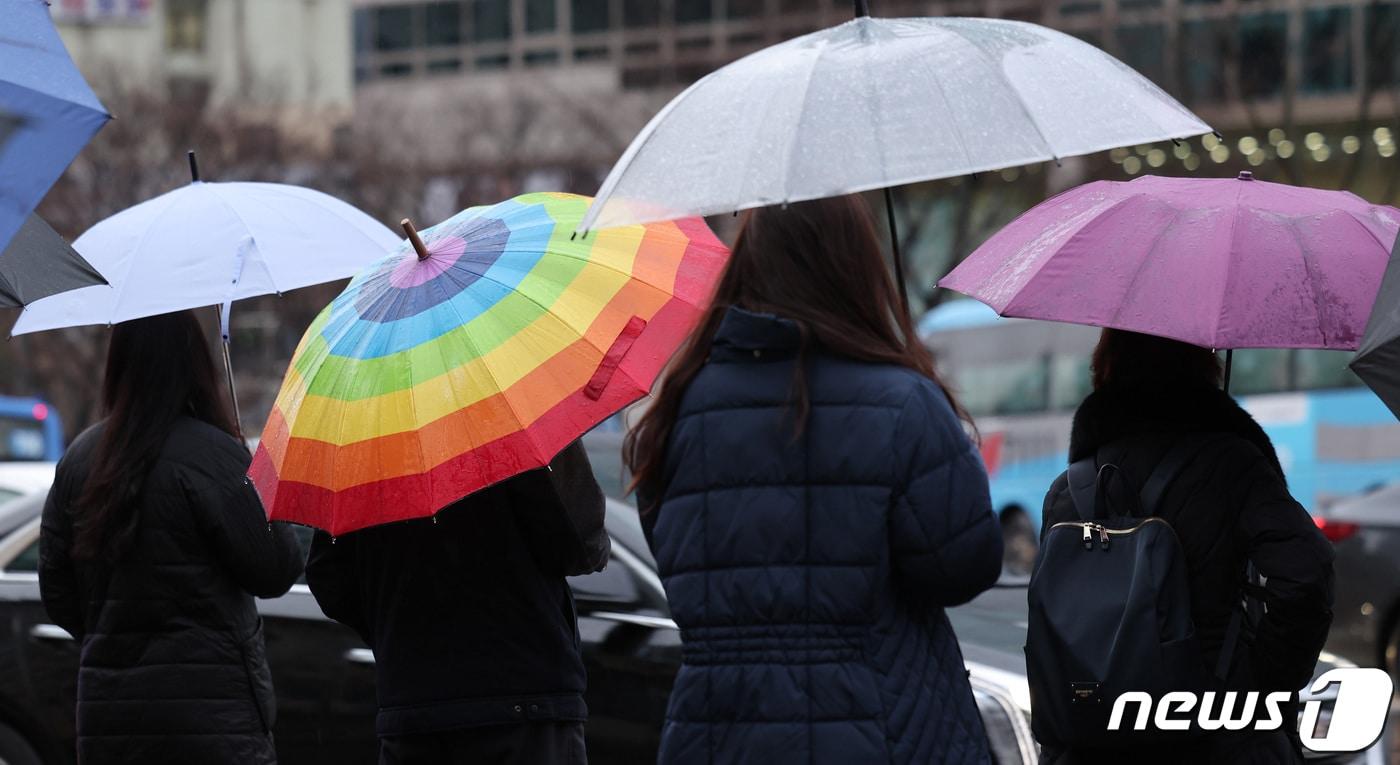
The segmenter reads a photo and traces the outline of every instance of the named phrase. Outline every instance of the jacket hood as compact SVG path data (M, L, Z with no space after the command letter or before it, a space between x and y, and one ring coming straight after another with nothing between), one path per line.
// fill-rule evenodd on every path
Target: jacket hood
M800 348L802 342L801 331L795 322L772 314L752 312L736 306L730 306L716 331L711 350L711 359L719 361L750 360L760 356L770 359L793 354Z
M1212 386L1125 386L1109 384L1091 393L1082 403L1074 416L1070 445L1070 462L1075 461L1095 453L1103 446L1125 437L1148 433L1176 434L1210 432L1235 434L1248 441L1266 456L1282 478L1283 470L1271 441L1257 422L1226 393Z

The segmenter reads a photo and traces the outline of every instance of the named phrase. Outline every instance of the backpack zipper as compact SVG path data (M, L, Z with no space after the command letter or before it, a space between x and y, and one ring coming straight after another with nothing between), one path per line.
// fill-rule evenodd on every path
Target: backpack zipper
M1126 529L1114 529L1092 522L1062 522L1051 525L1051 530L1062 527L1082 527L1082 542L1086 550L1093 550L1093 533L1098 532L1100 544L1103 550L1109 550L1111 535L1124 535L1133 533L1139 530L1148 523L1162 523L1171 526L1164 520L1155 516L1144 519L1136 525Z

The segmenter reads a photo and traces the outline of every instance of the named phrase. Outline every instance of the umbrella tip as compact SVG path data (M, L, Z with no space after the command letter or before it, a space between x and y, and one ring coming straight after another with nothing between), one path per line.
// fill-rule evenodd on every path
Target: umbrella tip
M401 226L405 232L408 240L417 254L419 261L426 260L430 254L413 224L409 218L403 218L400 223Z
M187 150L187 156L192 182L198 182L201 180L197 161L196 155L194 150Z
M1250 181L1255 180L1251 171L1246 170L1239 172L1238 176L1238 180L1245 181Z

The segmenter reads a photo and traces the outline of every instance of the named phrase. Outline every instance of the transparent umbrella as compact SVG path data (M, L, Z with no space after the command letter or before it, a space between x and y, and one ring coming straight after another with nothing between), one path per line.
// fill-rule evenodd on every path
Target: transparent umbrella
M882 19L863 17L764 49L711 73L675 98L640 132L606 178L580 230L735 211L956 176L1211 132L1205 123L1147 79L1108 54L1078 39L1031 23L989 18L922 18Z

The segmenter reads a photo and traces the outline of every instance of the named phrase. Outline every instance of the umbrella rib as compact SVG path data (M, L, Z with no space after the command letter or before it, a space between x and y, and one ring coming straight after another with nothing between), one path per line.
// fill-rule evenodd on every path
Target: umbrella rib
M1057 153L1033 115L1027 107L1024 100L996 61L985 50L952 26L946 25L942 27L963 40L982 58L1001 81L1013 97L1013 100L1035 130L1052 159L1057 158ZM943 93L941 81L935 79L941 94ZM971 165L971 159L964 151L969 165ZM946 93L943 99L947 105Z
M168 192L169 201L167 205L153 217L151 223L142 234L135 247L128 250L130 256L121 281L122 287L118 288L115 284L111 284L112 288L118 290L106 323L109 326L115 323L123 297L126 293L125 287L135 267L138 253L144 248L146 241L152 233L161 227L157 226L176 205L180 198L177 192Z
M1119 324L1119 318L1123 312L1127 308L1128 300L1136 291L1147 266L1163 243L1169 230L1182 216L1183 211L1179 208L1174 211L1172 218L1161 228L1148 251L1135 270L1131 281L1112 318L1114 325Z
M813 53L811 65L807 73L806 81L803 86L793 139L785 156L782 177L783 204L787 204L790 200L791 176L793 160L800 142L796 140L796 134L803 123L803 119L808 109L810 92L816 69L819 62L828 45L829 40L823 39L820 47Z
M1317 324L1317 330L1322 342L1322 347L1328 347L1328 340L1323 318L1323 302L1317 293L1316 272L1310 252L1294 226L1287 224L1287 228L1298 247L1300 257L1306 276L1308 291L1312 301Z
M1234 246L1241 209L1240 200L1242 196L1245 182L1241 181L1236 191L1236 197L1231 222L1231 228L1225 262L1226 269L1220 296L1217 302L1215 322L1212 332L1212 343L1216 346L1214 350L1220 350L1220 325L1223 319L1229 295L1229 289L1234 268Z

